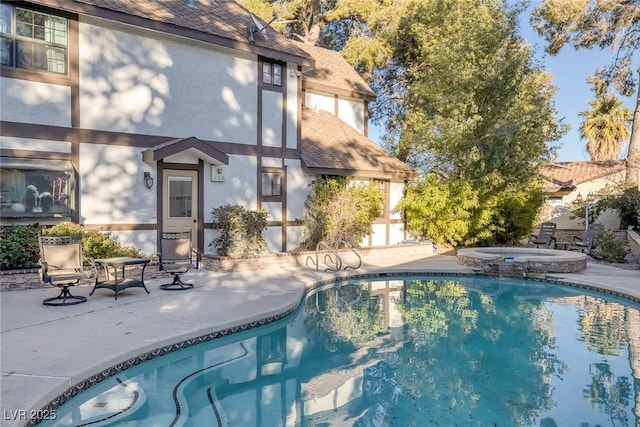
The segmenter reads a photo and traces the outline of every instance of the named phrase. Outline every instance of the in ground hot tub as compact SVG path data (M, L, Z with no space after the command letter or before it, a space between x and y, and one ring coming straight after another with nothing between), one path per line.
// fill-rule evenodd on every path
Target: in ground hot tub
M502 270L508 270L511 265L511 271L520 270L524 273L567 273L583 271L586 267L587 261L587 255L582 253L551 249L526 248L514 247L483 247L479 248L469 248L459 249L457 253L457 263L470 268L481 270L486 273L493 273L500 274Z

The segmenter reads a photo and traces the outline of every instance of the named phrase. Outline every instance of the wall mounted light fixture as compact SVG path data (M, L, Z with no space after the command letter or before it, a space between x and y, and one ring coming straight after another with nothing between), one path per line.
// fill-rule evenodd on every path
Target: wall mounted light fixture
M144 181L146 188L150 190L152 188L154 181L153 177L151 176L150 172L144 172Z

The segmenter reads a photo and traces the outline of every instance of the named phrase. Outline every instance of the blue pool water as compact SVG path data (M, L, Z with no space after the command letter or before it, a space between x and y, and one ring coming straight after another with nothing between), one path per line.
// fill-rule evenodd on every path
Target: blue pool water
M568 287L521 280L469 277L420 276L368 279L340 282L310 291L295 313L269 325L170 353L121 372L69 400L56 411L57 419L42 425L195 426L401 426L541 426L630 426L640 425L640 306L627 301Z

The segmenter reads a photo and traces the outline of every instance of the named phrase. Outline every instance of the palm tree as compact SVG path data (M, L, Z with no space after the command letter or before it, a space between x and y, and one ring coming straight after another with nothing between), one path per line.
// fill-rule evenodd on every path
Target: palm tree
M596 89L596 100L589 102L591 110L578 113L585 118L580 127L581 138L587 140L587 149L592 161L607 161L616 160L620 154L622 142L629 138L630 132L628 126L632 118L631 110L624 106L622 101L613 93L603 93Z

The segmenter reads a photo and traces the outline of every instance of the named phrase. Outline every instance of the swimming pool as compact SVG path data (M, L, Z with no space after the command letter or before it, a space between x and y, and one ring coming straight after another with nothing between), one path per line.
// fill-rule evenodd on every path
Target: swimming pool
M188 425L250 426L309 425L470 426L637 425L640 408L640 305L575 288L533 281L477 277L424 275L358 279L328 284L310 291L295 313L265 326L176 351L118 373L76 396L56 410L57 420L42 425Z

